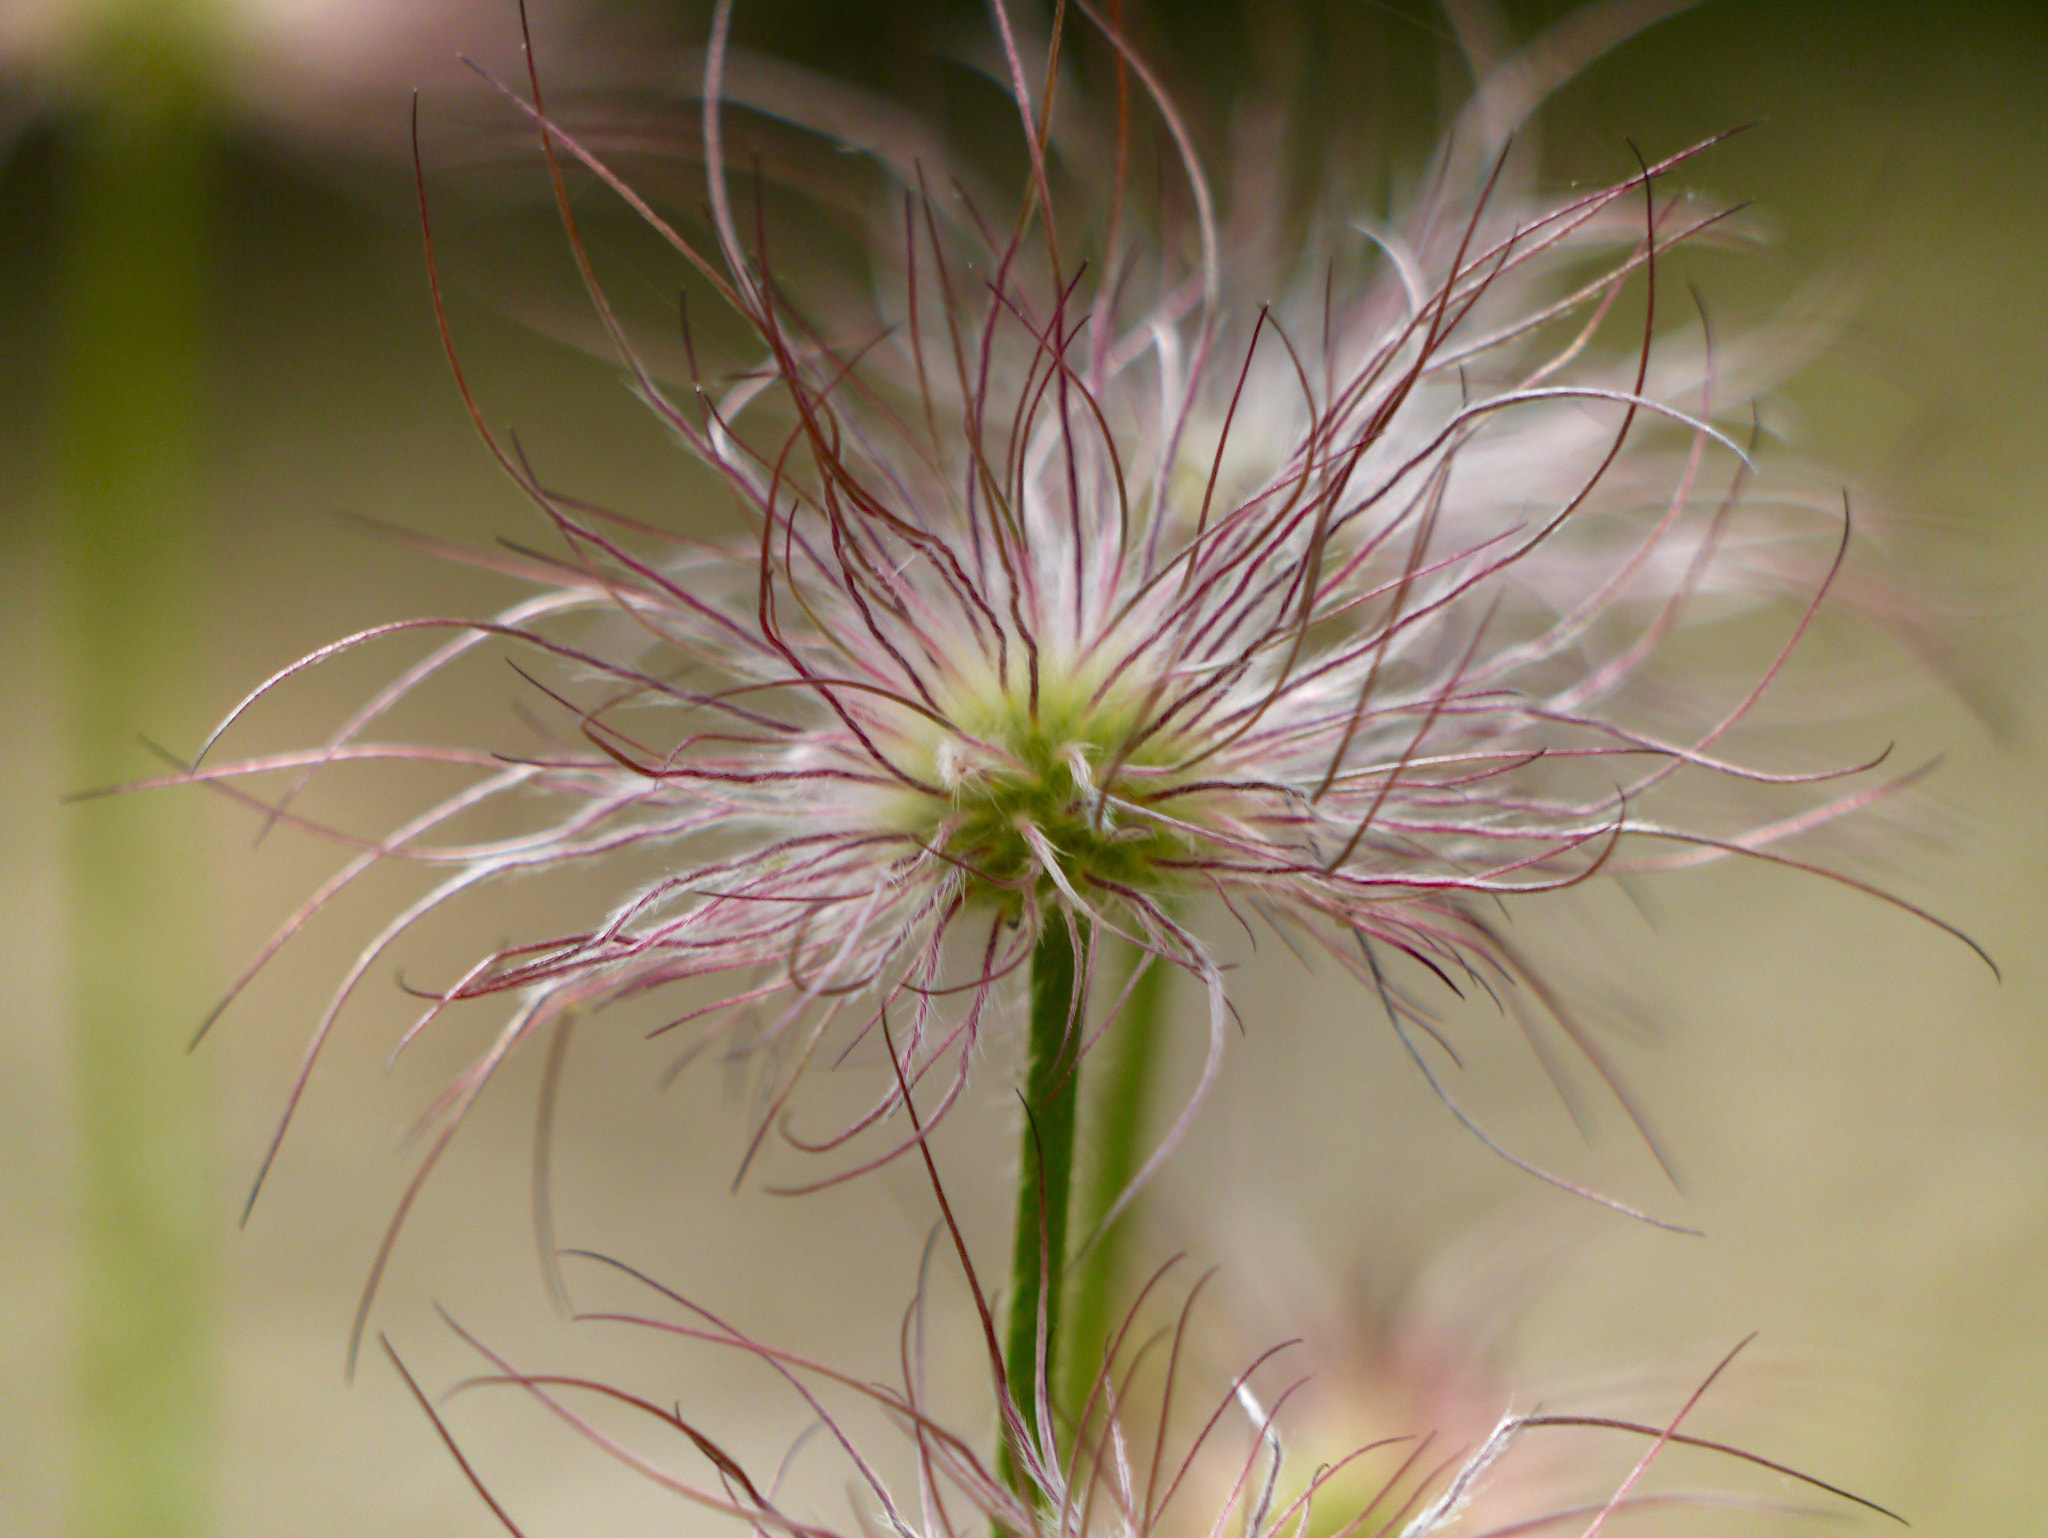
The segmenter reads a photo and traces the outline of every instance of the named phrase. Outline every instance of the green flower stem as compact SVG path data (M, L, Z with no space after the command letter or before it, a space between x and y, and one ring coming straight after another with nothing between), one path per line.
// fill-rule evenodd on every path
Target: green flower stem
M1068 1213L1072 1180L1081 1050L1085 1030L1077 979L1085 974L1089 936L1084 921L1077 948L1075 932L1061 913L1049 913L1032 958L1024 1133L1021 1146L1005 1369L1028 1438L1038 1437L1037 1386L1040 1376L1039 1335L1042 1312L1046 1364L1058 1364ZM1007 1486L1029 1499L1030 1491L1016 1447L1006 1435L999 1452L999 1471Z
M183 1033L201 1012L201 868L187 811L153 796L98 801L67 812L71 1002L78 1152L75 1168L77 1428L75 1531L84 1538L189 1538L212 1529L214 1399L212 1252L217 1248L209 1099L199 1067L181 1051ZM58 399L54 424L71 785L82 788L134 777L148 768L135 734L179 724L175 702L194 674L200 559L192 434L202 343L213 155L196 88L162 57L125 49L71 121L65 256L56 332Z
M1103 1355L1112 1334L1112 1308L1124 1283L1125 1245L1132 1215L1128 1208L1105 1228L1102 1221L1136 1176L1145 1150L1145 1126L1150 1111L1160 1026L1172 968L1155 958L1134 980L1114 1028L1094 1055L1105 1064L1089 1095L1088 1119L1092 1151L1083 1216L1093 1242L1082 1256L1070 1286L1060 1402L1077 1413L1103 1367ZM1142 964L1144 956L1132 948L1132 965Z

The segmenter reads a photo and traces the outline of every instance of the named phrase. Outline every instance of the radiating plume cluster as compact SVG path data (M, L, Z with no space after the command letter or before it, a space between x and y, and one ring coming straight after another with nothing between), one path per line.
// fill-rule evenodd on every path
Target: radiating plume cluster
M537 139L593 310L635 393L725 494L725 533L667 527L554 491L509 440L484 435L557 538L556 553L475 556L536 590L491 620L414 620L349 636L262 684L220 730L329 657L427 636L433 644L311 751L191 770L245 798L255 775L296 775L269 811L288 820L306 776L344 760L420 760L466 773L462 789L359 851L282 929L258 966L366 869L408 859L442 873L365 946L314 1034L306 1071L362 979L433 913L555 869L607 884L610 913L477 955L430 990L416 1032L460 1004L501 1001L492 1044L439 1102L428 1168L507 1054L553 1022L625 999L675 998L659 1034L759 1065L750 1159L771 1130L827 1160L823 1184L916 1149L945 1202L925 1137L956 1103L1052 928L1192 979L1206 1067L1131 1190L1179 1143L1220 1066L1231 1015L1218 925L1320 951L1376 998L1425 1075L1436 990L1479 991L1545 1014L1620 1095L1603 1056L1501 930L1502 904L1613 872L1747 854L1811 869L1776 843L1887 793L1874 765L1751 764L1735 739L1841 579L1851 522L1845 501L1757 483L1758 394L1797 346L1767 331L1721 339L1665 276L1678 248L1741 239L1740 220L1671 187L1711 140L1564 197L1534 194L1516 133L1558 70L1492 73L1412 185L1384 206L1338 205L1290 223L1270 186L1210 183L1190 124L1121 29L1083 4L1064 30L1029 39L998 0L987 70L1024 154L1012 191L876 104L847 158L866 210L860 270L831 273L784 227L771 164L734 176L724 136L736 103L798 129L847 121L849 92L733 51L723 3L703 63L704 216L671 219L543 100L538 73L508 96ZM676 1331L754 1354L804 1395L820 1376L899 1421L918 1456L919 1508L894 1496L821 1409L896 1534L1436 1533L1524 1436L1563 1425L1641 1439L1647 1459L1691 1438L1665 1423L1512 1414L1477 1448L1400 1451L1363 1512L1310 1519L1333 1468L1286 1482L1273 1400L1241 1377L1181 1451L1132 1434L1123 1364L1056 1430L1049 1384L1007 1383L991 1311L949 1212L946 1222L987 1333L995 1402L1029 1493L927 1413L910 1365L900 1393L784 1356L696 1309ZM657 370L601 284L574 208L593 186L645 221L672 249L695 309L682 371ZM380 720L496 648L528 678L543 749L380 741ZM669 1487L767 1531L813 1533L680 1413L626 1401L682 1434L716 1476ZM805 1071L862 1050L890 1067L877 1097L821 1134L790 1117ZM1135 985L1085 944L1073 1032L1112 1034ZM1181 1513L1172 1492L1224 1426L1244 1444L1220 1512ZM1746 673L1700 672L1696 630L1745 615L1769 638ZM1531 1532L1631 1505L1636 1474L1614 1491L1494 1529ZM523 1376L494 1363L644 1473L559 1398L597 1385ZM1086 50L1109 103L1077 90L1062 54ZM521 830L470 842L458 830L498 806ZM739 353L699 366L697 339L738 326Z
M888 1032L903 1078L833 1144L887 1118L906 1086L941 1081L931 1120L955 1099L996 1000L1046 924L1095 923L1205 988L1213 1079L1229 1010L1213 947L1188 918L1218 911L1306 938L1381 993L1399 1028L1428 1026L1428 999L1392 982L1387 957L1405 956L1446 984L1509 989L1527 970L1488 916L1499 898L1573 885L1602 870L1755 849L1875 795L1812 793L1847 771L1770 775L1716 751L1775 675L1835 576L1848 521L1840 505L1747 497L1756 339L1737 380L1721 379L1703 322L1659 289L1659 261L1722 228L1727 212L1662 189L1690 149L1597 190L1541 202L1521 191L1504 129L1534 106L1495 93L1451 135L1410 198L1381 218L1320 219L1288 270L1232 271L1268 201L1254 189L1210 189L1187 127L1115 30L1094 37L1126 88L1112 118L1053 97L1005 24L1001 59L1031 169L1017 206L989 206L971 174L883 144L867 308L807 298L779 273L767 220L743 231L719 156L724 33L706 69L710 230L694 240L531 102L557 184L587 174L642 214L753 334L754 360L672 385L644 365L568 225L597 310L640 396L726 490L750 532L728 540L660 528L553 493L502 443L493 445L563 541L559 560L479 557L541 588L491 621L410 621L344 639L262 685L228 722L317 661L398 634L453 631L311 753L201 768L215 782L357 758L408 757L474 767L467 787L367 849L285 931L376 859L413 859L451 872L370 944L335 1005L409 928L438 907L542 869L657 859L600 924L485 954L438 994L429 1013L490 995L515 1001L498 1041L446 1102L457 1117L510 1047L565 1011L708 979L677 1026L763 1051L765 1132L807 1064ZM562 746L513 758L462 745L378 743L377 719L487 643L514 649ZM1785 609L1783 650L1745 681L1664 678L1660 649L1691 622L1774 601ZM1782 786L1806 799L1767 826L1723 826L1688 815L1688 794L1707 776ZM513 805L527 832L482 843L436 843L435 830L491 802ZM1139 143L1175 170L1170 191L1139 201L1126 170Z
M1025 1459L1021 1490L1005 1482L979 1447L980 1433L947 1419L930 1380L953 1377L930 1357L930 1301L921 1293L903 1316L900 1381L878 1382L760 1341L721 1315L616 1261L601 1261L653 1304L586 1313L581 1321L748 1357L820 1434L806 1462L831 1462L853 1492L857 1526L816 1516L808 1484L791 1479L795 1451L771 1477L721 1441L711 1412L665 1404L597 1378L523 1371L458 1326L487 1369L462 1387L521 1393L618 1467L689 1508L723 1514L762 1533L827 1538L886 1532L901 1538L950 1538L983 1531L1023 1538L1158 1538L1163 1535L1257 1538L1433 1538L1575 1531L1592 1538L1617 1518L1706 1511L1769 1518L1892 1512L1790 1466L1688 1429L1688 1419L1742 1354L1746 1340L1646 1419L1626 1414L1510 1408L1460 1442L1436 1431L1381 1433L1306 1457L1286 1437L1288 1403L1308 1384L1298 1341L1273 1346L1218 1383L1202 1362L1203 1295L1214 1274L1181 1289L1169 1264L1143 1286L1071 1422ZM393 1354L408 1387L451 1450L457 1445L447 1418ZM1705 1457L1713 1477L1650 1478L1661 1459ZM489 1489L484 1472L457 1450L463 1470L512 1534L522 1532ZM866 1442L851 1428L878 1413L901 1444ZM1023 1424L1015 1402L997 1386L995 1411L1013 1432Z

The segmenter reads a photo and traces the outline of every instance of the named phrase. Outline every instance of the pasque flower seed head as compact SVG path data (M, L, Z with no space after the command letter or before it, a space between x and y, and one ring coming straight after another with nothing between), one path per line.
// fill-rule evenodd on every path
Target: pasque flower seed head
M858 146L882 182L862 282L806 285L802 249L764 212L744 227L721 140L730 86L797 124L826 91L732 55L722 6L704 74L709 211L701 236L669 221L533 95L528 100L594 306L638 395L727 492L750 532L724 540L657 527L560 496L496 438L502 462L562 538L561 557L478 557L539 587L491 622L416 621L351 636L262 685L229 720L312 662L395 634L452 631L312 753L195 770L211 781L353 758L418 757L470 769L468 786L365 850L288 928L376 860L414 859L448 873L373 939L335 997L336 1012L374 961L429 912L544 869L660 866L619 891L607 918L486 953L434 992L425 1020L487 996L514 1001L492 1045L441 1102L443 1141L510 1049L568 1013L684 983L702 985L676 1023L761 1053L765 1134L808 1064L884 1038L901 1067L866 1113L808 1146L843 1147L929 1084L926 1128L956 1102L994 1008L1047 925L1089 926L1201 981L1214 1079L1229 1012L1221 968L1199 923L1216 908L1314 942L1384 998L1399 1029L1427 1028L1428 1004L1389 964L1495 990L1526 975L1491 917L1499 900L1575 885L1611 865L1756 851L1883 792L1830 785L1846 771L1764 772L1723 756L1726 737L1774 679L1835 579L1850 520L1841 504L1753 493L1752 408L1770 338L1713 344L1659 280L1672 248L1722 233L1725 214L1665 188L1696 147L1562 199L1524 193L1505 131L1535 103L1489 89L1410 196L1381 218L1321 217L1289 270L1235 270L1268 189L1210 185L1186 123L1115 26L1086 15L1057 46L1095 48L1124 89L1102 117L1037 62L998 4L999 68L1029 166L1012 204L994 205L971 168L885 136ZM582 175L617 193L747 329L753 356L671 388L642 359L592 269L565 188ZM539 754L373 742L376 720L487 644L517 650L564 742ZM1698 618L1778 605L1783 646L1744 681L1664 676L1664 650ZM1692 815L1694 787L1716 779L1774 788L1798 804L1741 828ZM494 802L517 808L523 833L438 845L436 829ZM1172 171L1144 196L1135 145ZM852 1159L861 1168L901 1148L909 1130Z

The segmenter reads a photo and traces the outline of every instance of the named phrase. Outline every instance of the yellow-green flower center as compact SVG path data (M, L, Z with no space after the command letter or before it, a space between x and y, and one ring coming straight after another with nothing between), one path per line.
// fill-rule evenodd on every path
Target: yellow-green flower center
M1043 693L1035 717L1021 702L998 695L995 708L930 745L930 779L944 797L918 796L913 816L926 842L991 887L988 895L1010 902L1033 884L1043 898L1057 889L1049 864L1077 891L1111 886L1155 893L1178 884L1178 873L1165 862L1188 854L1186 834L1145 813L1150 804L1177 782L1170 768L1185 747L1167 732L1141 740L1141 713L1128 701L1073 692Z

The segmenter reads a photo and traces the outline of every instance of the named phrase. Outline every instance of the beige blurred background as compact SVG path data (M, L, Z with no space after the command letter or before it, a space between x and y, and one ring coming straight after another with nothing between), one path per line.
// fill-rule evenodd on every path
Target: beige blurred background
M1266 954L1246 967L1231 1074L1161 1194L1150 1248L1222 1260L1247 1353L1305 1312L1375 1348L1430 1317L1494 1337L1529 1381L1694 1381L1742 1335L1763 1336L1711 1428L1901 1509L1922 1534L2036 1532L2048 1507L2048 1042L2040 935L2048 924L2042 656L2048 637L2048 28L2029 6L1843 6L1707 4L1622 48L1561 94L1543 121L1554 181L1627 175L1630 139L1651 156L1723 127L1758 121L1688 177L1710 193L1755 200L1779 233L1770 253L1716 265L1708 294L1740 314L1825 277L1861 293L1838 346L1785 392L1801 448L1846 467L1923 525L1910 557L1959 614L1961 697L1911 680L1854 741L1945 759L1894 851L1869 859L1895 891L1961 925L2000 960L2002 985L1946 936L1871 901L1782 871L1720 867L1655 883L1642 913L1613 896L1523 912L1521 934L1558 950L1616 1021L1616 1051L1686 1178L1675 1197L1609 1113L1589 1147L1499 1037L1477 1028L1468 1100L1490 1128L1550 1162L1707 1231L1683 1240L1591 1214L1504 1168L1451 1124L1362 1000ZM510 591L364 530L351 514L470 544L538 536L534 519L473 439L434 334L405 164L388 156L403 99L370 95L371 151L262 109L226 129L204 424L208 560L202 672L136 729L185 753L256 678L340 633L404 615L485 613ZM431 1034L388 1075L382 1061L410 1013L384 966L348 1012L250 1225L233 1225L325 991L404 884L370 880L292 945L189 1058L190 1019L159 1020L164 1073L204 1075L218 1104L224 1533L484 1534L498 1531L375 1350L345 1383L344 1340L372 1251L409 1170L404 1131L481 1038L482 1020ZM41 482L60 133L21 96L0 173L0 529L7 775L0 843L0 1529L57 1532L67 1471L69 1073L59 950L67 918L57 854L64 784L46 724L59 707L45 572L53 541ZM560 1239L629 1259L775 1339L884 1375L931 1212L912 1170L803 1204L730 1187L745 1108L710 1064L656 1089L668 1053L597 1021L574 1045L556 1150ZM687 517L693 485L607 365L544 333L574 324L572 277L539 211L506 204L487 159L510 152L517 128L445 86L427 96L428 166L446 210L451 322L489 420L513 428L553 485L652 517ZM477 1366L433 1314L438 1301L523 1365L618 1371L691 1404L737 1405L741 1366L561 1322L541 1286L527 1198L537 1062L520 1062L487 1099L413 1216L372 1318L436 1388ZM527 1409L461 1403L463 1435L530 1533L715 1530L593 1464ZM335 858L318 843L189 792L180 801L211 853L190 886L211 917L203 971L223 985ZM391 653L295 685L248 728L245 751L307 742L385 673ZM520 916L471 913L403 953L416 968L516 932ZM379 776L334 774L309 804L358 828L384 825ZM777 3L755 32L828 53L841 32ZM525 687L480 673L462 710L487 727ZM645 254L627 258L656 306L669 277ZM962 1199L995 1210L997 1187L962 1169ZM969 1115L1009 1119L993 1074ZM477 50L508 63L501 16ZM784 1417L754 1435L769 1449L802 1422Z

